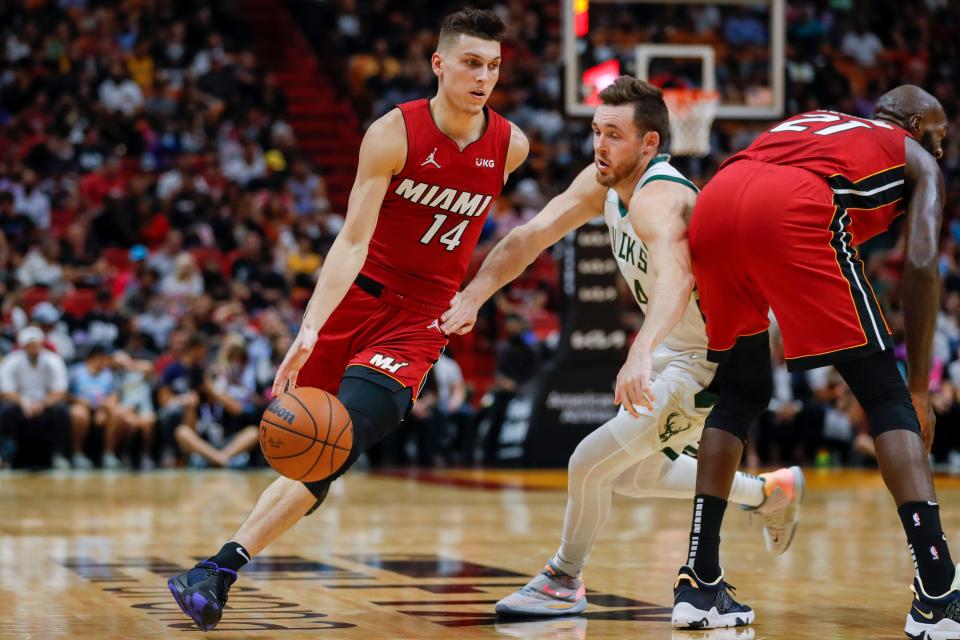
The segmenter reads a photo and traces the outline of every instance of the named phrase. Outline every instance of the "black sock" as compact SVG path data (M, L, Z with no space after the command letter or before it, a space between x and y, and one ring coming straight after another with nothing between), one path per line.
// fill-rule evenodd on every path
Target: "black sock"
M720 528L727 503L724 499L708 495L699 494L695 496L693 516L690 538L690 544L687 564L692 568L700 579L705 582L715 582L720 576L721 571L719 563Z
M243 546L235 542L227 542L217 554L207 560L214 563L220 567L227 568L233 571L238 571L250 561L250 555Z
M906 502L897 509L905 531L917 573L920 577L925 591L930 596L940 596L948 591L954 578L955 570L941 525L938 503L924 502Z

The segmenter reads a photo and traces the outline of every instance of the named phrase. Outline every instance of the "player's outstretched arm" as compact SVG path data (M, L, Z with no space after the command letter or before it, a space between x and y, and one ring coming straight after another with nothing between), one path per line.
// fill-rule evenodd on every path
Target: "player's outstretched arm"
M940 281L939 274L939 252L938 241L944 203L944 182L942 173L935 159L918 143L910 138L906 138L906 150L905 185L907 190L906 255L902 285L902 301L907 352L908 386L920 419L924 439L929 449L933 440L934 420L928 392L933 339L939 302Z
M450 309L441 316L441 329L446 333L467 333L473 328L479 307L503 286L518 277L544 249L552 245L571 231L601 213L606 191L595 179L596 169L591 165L582 171L566 190L549 201L543 210L526 223L515 228L497 244L484 261L478 273L468 286L452 299Z
M686 186L667 181L655 181L637 191L631 199L628 209L631 225L649 250L649 260L656 277L649 299L643 324L630 349L626 362L618 374L614 401L621 404L633 415L638 415L635 406L643 406L651 410L655 401L650 384L652 369L652 352L679 322L689 301L694 285L691 259L687 238L687 221L695 200L695 193Z
M329 251L306 309L299 333L278 370L273 387L274 396L294 385L299 371L313 350L319 332L333 311L340 303L362 267L366 258L370 240L374 232L383 200L391 180L404 166L406 154L405 128L399 110L394 110L373 123L365 134L360 148L357 175L350 194L345 222Z

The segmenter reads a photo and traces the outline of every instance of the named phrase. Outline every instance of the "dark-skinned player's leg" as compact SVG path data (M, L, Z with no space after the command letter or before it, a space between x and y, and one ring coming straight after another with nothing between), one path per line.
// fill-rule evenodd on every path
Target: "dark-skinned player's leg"
M871 434L875 438L878 460L884 480L894 499L922 583L930 594L939 595L949 590L955 572L943 533L925 446L920 436L920 423L909 392L901 375L892 349L888 347L869 355L836 365L838 370L865 411Z
M681 567L674 585L673 626L681 628L706 628L736 626L753 622L754 611L735 601L720 569L719 558L720 530L730 488L743 451L743 446L753 415L752 406L759 403L765 409L769 398L769 386L762 382L771 377L768 333L768 306L763 293L745 273L751 263L746 259L757 250L749 240L731 235L731 229L739 229L740 204L763 167L754 162L737 162L717 173L698 196L688 233L701 310L705 316L710 360L719 363L717 374L721 387L719 397L706 422L699 449L697 479L687 564ZM759 373L760 384L741 374L745 371Z
M742 440L726 430L714 428L704 429L699 448L706 450L706 455L698 455L698 463L696 489L697 495L706 495L721 498L728 495L741 460L744 448L744 444Z
M706 422L699 449L697 478L687 564L681 568L674 589L673 626L684 628L705 628L738 626L751 623L754 618L753 610L733 599L730 586L724 581L719 559L720 531L731 486L743 454L745 440L751 425L768 405L772 387L772 376L768 333L764 331L756 335L743 337L724 356L717 373L721 384L721 392Z
M926 448L920 435L920 424L908 390L901 376L892 349L888 348L856 360L838 364L837 368L866 412L871 432L875 439L878 460L883 478L894 499L915 565L916 575L913 587L916 597L907 618L905 630L911 638L960 639L960 584L942 528Z
M875 443L878 461L883 479L898 506L908 502L937 501L926 449L919 434L905 429L887 431L875 438Z

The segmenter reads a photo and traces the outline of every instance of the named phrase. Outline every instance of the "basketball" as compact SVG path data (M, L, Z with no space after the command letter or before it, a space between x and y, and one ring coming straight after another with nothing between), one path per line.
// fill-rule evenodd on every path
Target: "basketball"
M308 482L323 480L338 471L347 459L353 444L351 419L346 409L336 397L320 389L308 387L299 387L284 393L274 399L264 412L259 428L260 447L267 461L279 473L293 480Z

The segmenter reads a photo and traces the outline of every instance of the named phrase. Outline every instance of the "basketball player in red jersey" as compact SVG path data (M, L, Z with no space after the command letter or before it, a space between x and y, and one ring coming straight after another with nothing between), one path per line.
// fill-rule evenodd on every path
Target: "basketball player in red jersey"
M688 235L708 336L708 357L719 364L722 389L702 435L688 560L675 582L674 626L699 628L722 625L719 614L738 607L729 594L719 562L719 533L728 495L749 426L767 406L772 389L767 312L772 309L781 327L788 366L793 370L834 364L867 413L883 478L894 498L915 561L914 602L906 621L907 636L919 640L960 639L960 583L943 534L926 452L935 427L927 389L939 292L938 239L945 185L937 163L948 128L944 110L934 97L915 86L901 86L879 98L873 121L830 111L807 112L774 126L743 151L728 159L698 197ZM906 248L902 290L908 371L906 384L898 371L890 333L855 246L887 229L895 218L906 211ZM722 626L744 623L735 619Z
M296 338L275 376L274 395L296 385L318 387L337 395L352 417L354 443L350 456L337 474L323 481L305 484L280 476L264 492L233 538L213 557L167 582L181 609L206 631L218 624L229 588L244 564L323 501L332 482L350 467L360 454L395 429L408 412L427 373L448 341L437 321L460 286L492 201L499 196L507 176L525 160L529 144L521 131L485 105L497 82L501 59L500 41L506 26L492 11L464 10L444 18L431 66L439 81L436 97L402 104L372 124L362 140L357 176L350 197L344 226L330 250Z

